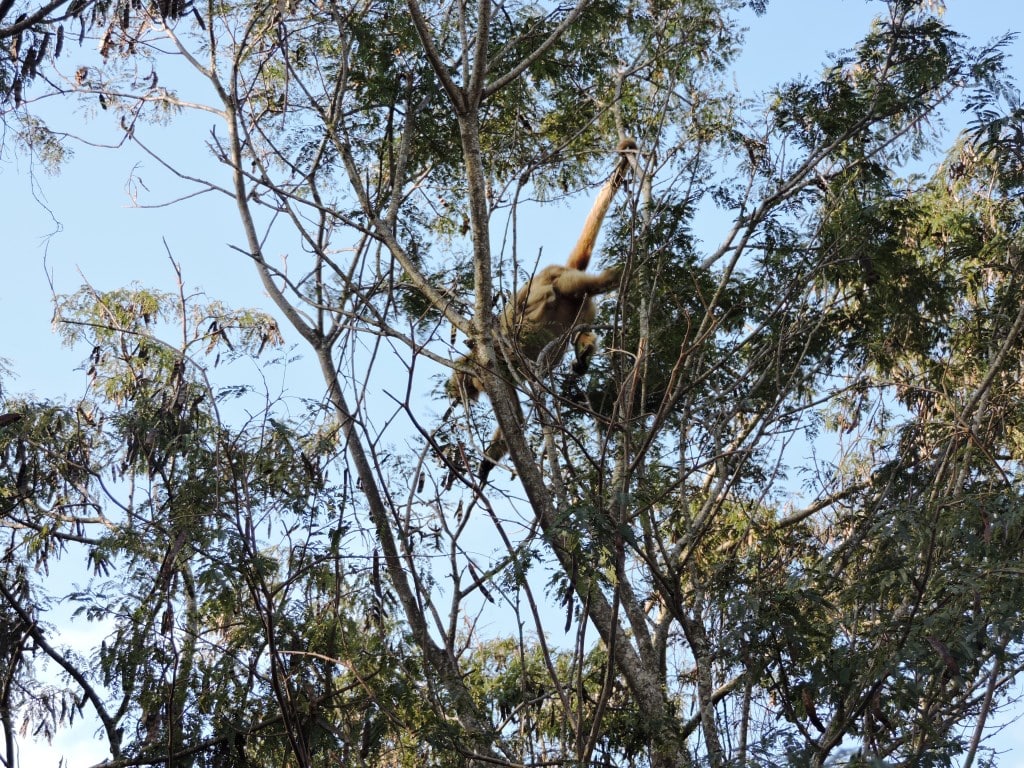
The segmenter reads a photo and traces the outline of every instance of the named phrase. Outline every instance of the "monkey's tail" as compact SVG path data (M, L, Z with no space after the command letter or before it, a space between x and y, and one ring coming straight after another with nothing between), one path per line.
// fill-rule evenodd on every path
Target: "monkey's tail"
M629 137L621 141L617 148L620 158L614 170L601 189L590 212L586 218L582 232L567 260L567 266L574 269L586 270L589 264L600 228L617 190L622 186L631 163L631 157L638 149L636 142Z

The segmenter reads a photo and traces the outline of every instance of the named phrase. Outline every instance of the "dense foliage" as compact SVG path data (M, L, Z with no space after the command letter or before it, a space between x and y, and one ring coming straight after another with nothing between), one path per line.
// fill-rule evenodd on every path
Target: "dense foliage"
M754 101L733 90L728 67L742 45L737 14L762 2L582 0L573 5L325 0L181 5L72 3L38 8L0 2L0 37L30 41L0 65L0 107L21 148L57 162L70 137L31 111L42 97L99 103L114 144L135 141L196 187L234 204L237 262L258 272L274 311L233 309L182 288L83 289L56 302L57 328L85 358L86 396L52 403L0 390L0 718L11 768L19 739L47 737L81 717L96 718L114 766L797 765L968 765L986 759L984 740L1024 661L1024 333L1024 116L998 46L974 49L944 23L937 3L889 0L857 46L836 56L818 76L794 78ZM536 266L534 218L607 174L615 141L630 134L641 147L640 165L609 219L603 262L625 265L623 283L598 316L603 350L587 375L505 368L494 311ZM448 408L439 386L464 347L469 338L491 404ZM496 420L508 438L509 462L482 488L474 470ZM71 20L99 51L69 65L47 48ZM283 368L323 377L307 391L275 393L266 376ZM95 646L69 644L57 630L70 613L103 634ZM176 118L194 110L216 124L194 136ZM175 168L184 145L205 175ZM938 127L942 109L954 129L948 148Z

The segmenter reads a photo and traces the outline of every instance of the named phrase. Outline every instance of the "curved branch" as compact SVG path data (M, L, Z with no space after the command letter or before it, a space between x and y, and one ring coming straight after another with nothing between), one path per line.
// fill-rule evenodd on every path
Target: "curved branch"
M97 692L81 672L58 651L48 643L42 631L35 621L8 590L4 583L0 581L0 594L25 624L29 635L42 651L59 665L79 686L92 705L104 727L112 756L116 759L120 754L120 736L116 721L107 711L102 700Z
M437 76L458 114L465 114L468 106L466 95L455 82L445 66L435 45L428 25L417 0L406 0L415 27L431 67Z
M482 96L485 100L510 84L543 55L558 41L565 32L582 14L593 0L578 0L576 5L556 27L547 38L508 72L483 89Z
M70 0L51 0L53 1L43 6L24 18L7 27L0 27L0 39L10 37L26 30L32 26L42 21L52 12ZM61 17L48 20L51 22L68 17L67 15Z

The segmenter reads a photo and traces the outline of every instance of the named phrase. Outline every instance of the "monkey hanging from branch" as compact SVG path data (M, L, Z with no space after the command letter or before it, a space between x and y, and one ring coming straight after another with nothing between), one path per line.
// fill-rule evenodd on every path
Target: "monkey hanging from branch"
M548 265L533 276L505 307L499 318L499 342L510 354L510 362L517 365L539 363L540 373L548 371L563 357L571 337L575 358L572 368L577 375L585 372L596 349L597 336L587 328L572 334L573 329L592 324L597 311L593 296L611 291L619 286L622 266L616 266L595 274L586 272L600 228L615 195L625 181L629 168L636 164L637 144L629 137L620 142L617 149L620 156L615 168L601 189L584 223L582 232L565 265ZM472 355L465 355L457 363L458 367L449 380L446 389L453 400L476 401L484 389L482 380L467 369L472 364ZM508 450L499 426L486 450L478 472L479 479L485 482L490 471Z

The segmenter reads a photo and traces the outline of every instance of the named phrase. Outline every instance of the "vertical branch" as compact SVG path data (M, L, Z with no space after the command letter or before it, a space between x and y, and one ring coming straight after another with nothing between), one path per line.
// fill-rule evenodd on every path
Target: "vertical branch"
M992 711L992 704L995 692L1002 670L1002 655L1007 645L1005 640L999 643L998 651L992 654L993 665L991 670L974 731L972 735L968 752L962 764L962 768L972 768L973 763L984 732L985 726Z
M479 107L483 99L485 82L488 72L488 66L487 49L489 41L491 6L492 0L478 0L477 9L477 27L476 40L472 60L472 72L466 88L467 94L467 104Z
M724 755L715 717L715 703L710 643L706 633L699 607L699 590L695 600L694 616L689 615L685 610L680 612L680 619L685 636L693 654L696 667L698 702L701 725L707 747L709 764L713 768L721 768L724 764Z

